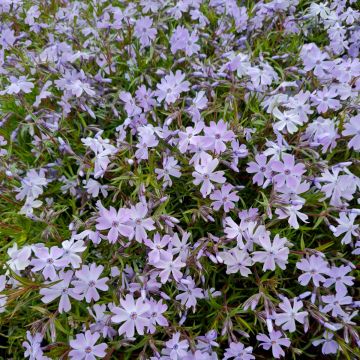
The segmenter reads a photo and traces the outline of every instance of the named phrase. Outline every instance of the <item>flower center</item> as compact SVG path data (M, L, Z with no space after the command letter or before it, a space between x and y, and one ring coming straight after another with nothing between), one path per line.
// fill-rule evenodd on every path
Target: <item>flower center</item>
M130 317L132 320L136 320L137 318L137 313L136 312L132 312L130 315Z

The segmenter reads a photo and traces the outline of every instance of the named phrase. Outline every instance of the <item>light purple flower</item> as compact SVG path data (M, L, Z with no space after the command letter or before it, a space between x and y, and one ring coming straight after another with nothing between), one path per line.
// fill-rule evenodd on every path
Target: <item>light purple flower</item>
M273 181L276 185L278 187L285 185L291 188L295 188L299 185L301 181L301 176L306 172L304 164L295 164L295 156L288 154L283 154L283 158L282 161L278 160L272 160L270 163L270 168L274 171L278 173L272 177Z
M345 289L341 287L338 292L334 295L329 295L323 296L321 297L322 301L326 304L321 310L325 313L331 312L331 315L334 317L343 316L347 316L345 312L342 308L342 306L351 304L352 302L352 297L350 296L346 296L347 292L347 291L346 287Z
M354 223L357 216L357 214L355 213L349 213L348 216L345 212L341 212L339 215L339 219L334 219L338 222L338 226L331 226L330 228L333 233L337 238L341 235L345 234L341 241L343 245L344 244L350 244L352 240L352 236L356 237L359 236L358 229L359 229L359 225Z
M181 304L186 306L186 308L188 308L193 307L194 313L197 302L197 299L200 299L204 298L203 290L201 288L197 287L194 281L191 277L192 276L187 276L186 279L182 279L180 283L178 285L178 289L183 292L176 296L176 300L180 300Z
M92 333L96 332L100 332L104 338L108 336L111 340L117 333L110 325L111 315L106 313L107 307L105 304L95 304L92 308L88 308L89 314L95 319L95 323L90 324L90 329ZM110 312L114 306L111 302L109 305Z
M174 360L179 360L183 358L183 357L187 355L187 349L189 348L189 344L187 340L181 340L180 342L180 333L176 332L170 340L165 343L166 347L162 349L162 354L167 355L169 359Z
M42 270L42 273L45 279L49 279L53 281L57 278L56 270L63 268L66 265L67 261L62 258L63 254L64 254L64 250L56 246L50 248L44 247L35 247L33 251L35 252L36 259L31 260L31 265L33 266L32 271L35 272Z
M286 111L282 112L277 108L275 108L272 113L273 115L277 120L278 121L273 124L274 129L281 132L286 133L292 134L298 131L298 127L302 125L303 121L299 118L301 117L296 113L291 111Z
M19 92L30 93L31 93L33 88L34 88L34 84L30 81L28 81L27 76L20 76L19 78L13 77L15 76L10 76L9 79L11 83L5 90L1 91L0 90L0 95L10 94L8 95L18 94Z
M111 319L113 323L123 323L119 329L119 335L125 334L129 338L133 337L135 333L135 329L138 334L144 335L144 329L149 326L150 322L149 318L148 313L151 309L149 303L140 298L135 301L134 297L128 293L124 299L120 298L120 303L121 307L114 307L112 310L113 315Z
M162 269L162 270L159 274L161 281L161 283L166 283L168 280L171 274L177 283L182 277L183 276L180 270L180 269L186 265L186 264L182 262L180 256L178 256L174 261L173 259L173 255L169 253L165 253L160 260L156 263L153 265L158 269Z
M202 184L200 190L200 191L204 198L211 193L214 188L213 182L220 183L224 183L226 180L224 176L224 171L214 171L219 164L219 160L215 158L215 159L210 155L206 153L202 153L200 156L200 161L195 164L195 170L192 174L194 178L193 183L196 185Z
M302 259L301 261L297 262L296 267L304 272L298 279L300 284L304 286L308 285L308 283L312 280L315 286L318 287L320 286L320 282L325 282L326 278L322 275L326 275L329 269L328 264L321 256L312 255L307 259Z
M89 329L85 333L77 334L75 339L70 341L70 345L72 349L69 353L70 359L75 360L94 360L97 358L104 358L106 354L106 350L108 346L104 343L98 344L96 346L96 342L100 339L100 334L96 332L92 334Z
M109 277L99 278L104 268L102 265L97 266L93 263L89 266L84 264L81 269L76 271L75 275L78 279L71 282L74 287L74 292L79 295L85 298L86 302L90 303L92 299L97 302L100 298L99 294L97 290L106 291L108 290L108 286L106 283Z
M163 300L156 301L152 299L148 302L150 309L148 312L149 314L149 319L150 321L148 327L148 332L150 333L154 333L156 329L156 325L158 325L162 327L166 327L168 326L168 322L163 313L167 310L168 306L165 304L163 304Z
M334 340L333 341L334 334L328 331L325 331L323 335L323 339L315 340L311 343L315 346L321 345L322 343L322 353L325 355L332 354L336 354L339 348L339 347L338 343Z
M71 264L72 268L76 269L80 267L82 260L81 256L77 253L83 253L86 249L85 242L82 240L69 239L71 240L66 240L62 242L62 247L64 251L63 256L64 261L67 261L67 265Z
M140 18L136 21L134 29L134 33L135 37L139 39L141 46L144 47L149 46L151 43L156 37L157 31L156 29L152 27L153 23L153 21L149 16L145 16Z
M159 233L155 233L154 237L152 242L149 238L144 240L145 245L151 249L151 250L148 255L150 264L151 263L156 263L161 259L161 255L166 256L167 251L163 249L168 245L171 240L171 239L170 235L164 235L162 238Z
M73 288L70 288L70 283L72 279L74 274L72 270L68 270L67 272L59 272L59 278L55 280L57 283L48 287L41 288L39 293L42 295L41 301L47 304L51 302L60 297L58 308L59 313L67 312L71 310L71 305L70 301L69 296L78 300L81 300L81 296L75 293Z
M275 270L276 265L280 267L283 271L285 269L288 261L289 249L285 244L287 243L287 238L282 238L277 234L272 243L269 236L264 236L259 239L259 245L261 245L265 251L256 251L252 253L252 258L254 262L259 262L264 263L263 267L263 271L270 270Z
M100 231L110 229L107 235L107 237L110 243L114 243L118 240L119 234L132 240L134 233L132 226L126 224L130 219L130 214L129 209L121 208L117 211L112 207L108 210L102 207L101 207L99 211L100 216L96 219L97 223L95 228Z
M315 94L310 96L313 102L313 104L317 105L317 111L320 113L324 113L328 111L330 109L334 110L338 110L341 108L341 104L339 100L335 99L338 95L337 91L333 88L327 89L326 87L322 90L324 91L318 90L317 90Z
M178 26L175 30L173 34L170 39L171 51L174 55L178 50L183 50L188 57L196 53L200 50L200 46L195 42L199 41L195 31L190 34L188 30L183 26Z
M157 89L154 94L156 95L159 103L165 100L166 104L170 104L175 102L179 97L181 93L189 90L190 82L185 80L185 75L178 69L174 75L172 71L162 79L160 83L157 84Z
M256 358L253 354L252 356L253 347L249 346L250 347L245 347L241 342L235 343L236 342L231 342L229 346L225 351L224 355L223 360L231 359L236 360L252 360Z
M293 305L291 305L289 299L285 297L280 305L279 303L279 307L284 313L276 313L274 316L276 326L281 326L283 330L287 330L290 332L296 331L296 321L302 324L305 324L305 319L308 315L307 311L300 311L303 307L303 303L295 298L293 300Z
M201 144L203 145L206 150L210 150L215 152L215 154L220 154L226 150L226 142L229 142L235 139L235 135L233 131L228 129L228 124L223 120L221 120L216 123L213 121L210 122L210 126L204 126L204 135L201 140Z
M327 275L329 278L328 277L322 286L329 287L335 284L335 288L336 292L345 293L347 292L347 287L345 286L351 286L354 284L353 280L356 279L352 276L346 275L352 270L350 266L341 265L340 267L333 266L328 270Z
M135 239L140 243L147 238L147 231L151 231L155 229L154 222L151 217L146 217L148 212L148 208L146 204L142 203L137 203L136 205L131 207L128 213L129 215L129 221L126 223L134 229L135 235Z
M246 250L242 250L237 247L230 250L224 251L219 253L219 257L224 261L224 263L227 267L226 273L229 274L240 272L241 275L247 278L250 273L251 275L251 271L248 267L252 265L252 261L249 255Z
M259 345L266 350L272 349L272 353L275 358L280 358L281 356L285 356L285 352L283 351L282 346L285 347L289 347L291 343L289 339L285 337L285 338L281 337L283 336L281 332L279 331L273 331L269 333L269 336L262 334L257 335L257 340L263 342Z
M27 341L22 342L22 346L26 349L24 353L25 358L29 357L29 360L49 360L49 358L43 355L43 351L41 347L41 343L43 339L42 333L37 332L33 337L29 331L26 332L27 337Z
M221 188L221 190L216 190L210 195L210 199L215 201L212 203L212 207L217 211L222 207L223 207L225 212L228 212L235 207L235 203L239 200L239 197L237 196L235 191L233 192L231 191L235 188L230 184L224 184Z
M204 124L203 122L199 122L197 123L196 123L195 127L186 127L185 131L181 131L178 133L179 139L179 149L181 153L185 153L188 149L189 145L197 145L201 138L198 134L203 130Z
M343 136L352 136L351 140L347 143L347 145L349 149L353 148L356 151L360 151L360 115L356 115L356 116L350 118L349 122L345 122L344 129L342 133Z
M163 188L165 188L168 186L172 186L172 181L170 176L172 176L178 179L181 175L180 169L180 165L178 165L178 161L172 156L168 156L170 157L165 157L163 161L163 169L155 169L155 173L158 174L157 179L158 180L163 179L164 183L163 184Z
M267 157L262 154L258 154L254 157L256 162L249 162L246 171L251 174L256 173L253 177L253 183L265 187L270 183L269 179L271 174L271 170L269 165L267 162Z
M22 179L21 187L16 189L17 192L19 192L16 196L16 200L22 200L26 197L35 199L39 197L39 195L43 194L43 189L47 184L48 182L45 176L45 170L41 168L38 172L34 169L32 169L27 172L26 177Z

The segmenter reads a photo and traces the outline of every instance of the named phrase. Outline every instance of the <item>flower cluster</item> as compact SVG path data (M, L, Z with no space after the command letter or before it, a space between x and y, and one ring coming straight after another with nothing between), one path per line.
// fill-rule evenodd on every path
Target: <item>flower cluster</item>
M158 360L250 360L258 358L312 358L316 354L345 359L360 357L359 315L360 299L356 284L360 246L360 97L360 6L353 0L310 1L288 0L253 1L217 0L86 0L40 1L6 0L0 2L0 200L1 269L0 274L1 358L96 360L124 358Z

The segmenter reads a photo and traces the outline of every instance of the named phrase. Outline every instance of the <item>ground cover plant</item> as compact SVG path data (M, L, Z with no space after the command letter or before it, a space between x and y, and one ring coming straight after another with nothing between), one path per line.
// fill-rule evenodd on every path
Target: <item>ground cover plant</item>
M360 116L359 112L360 66L360 6L356 1L336 0L327 2L294 0L253 1L217 0L148 0L134 1L80 0L1 0L0 5L0 351L1 359L140 359L202 360L300 359L355 359L360 357L358 282L360 245Z

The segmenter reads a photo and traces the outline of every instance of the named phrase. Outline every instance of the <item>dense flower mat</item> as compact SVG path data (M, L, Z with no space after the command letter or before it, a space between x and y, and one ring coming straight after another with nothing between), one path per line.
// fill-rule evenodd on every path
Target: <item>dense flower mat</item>
M244 360L279 358L294 359L321 358L354 359L359 357L358 309L360 305L357 282L360 248L360 117L359 113L360 67L360 4L355 1L338 0L325 2L301 0L245 1L225 0L167 0L115 1L99 0L1 0L0 5L0 236L1 241L0 310L0 353L2 359L99 359Z

